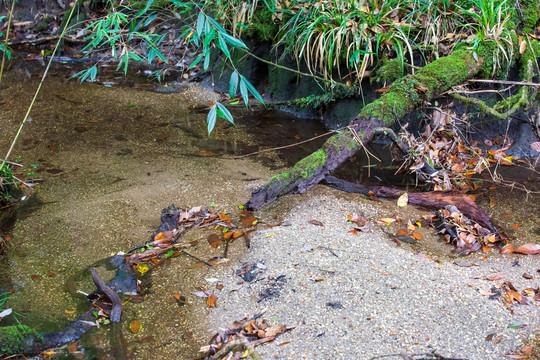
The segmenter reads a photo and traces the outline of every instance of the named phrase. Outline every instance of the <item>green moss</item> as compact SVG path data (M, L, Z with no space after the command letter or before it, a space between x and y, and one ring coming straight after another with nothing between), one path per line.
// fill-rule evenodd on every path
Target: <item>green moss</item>
M520 1L522 8L522 17L521 15L522 32L529 33L534 33L536 25L539 21L540 17L540 0L522 0Z
M342 136L343 132L338 132L337 134L328 139L324 146L328 150L335 150L339 152L344 146L348 150L356 150L359 146L359 142L352 137ZM362 134L357 134L362 138Z
M7 356L11 355L22 354L27 351L27 347L36 341L41 341L44 339L33 329L24 325L19 325L13 326L0 327L0 356Z
M507 97L507 98L496 103L493 107L494 110L498 112L506 112L516 104L521 101L522 95L520 91L519 93L512 96Z
M540 42L533 39L530 43L532 47L527 44L527 48L521 57L520 64L521 62L520 73L520 79L526 79L527 77L528 67L528 63L530 60L532 64L535 64L536 59L540 59Z
M400 58L395 58L391 60L385 58L382 60L382 64L376 72L372 80L380 83L391 82L398 79L403 76L403 62Z
M284 172L271 178L271 182L293 183L299 178L308 178L313 176L317 170L321 168L325 164L326 158L326 154L325 150L321 148L315 152L299 161L293 168L289 171Z
M279 30L279 26L275 23L271 12L265 7L262 9L257 9L254 13L248 26L248 28L243 30L243 35L249 37L256 37L260 40L265 41L274 39Z

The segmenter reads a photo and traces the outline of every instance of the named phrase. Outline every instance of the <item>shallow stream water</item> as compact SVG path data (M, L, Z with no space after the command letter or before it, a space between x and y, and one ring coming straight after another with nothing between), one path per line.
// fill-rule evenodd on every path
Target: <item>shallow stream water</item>
M106 86L65 80L67 70L60 69L61 76L49 76L14 150L14 158L26 166L18 172L21 176L35 167L40 188L21 205L6 256L0 264L0 292L9 291L14 294L8 305L21 314L20 321L43 332L60 330L87 309L88 303L77 291L92 292L94 287L89 276L89 267L96 266L106 282L115 274L103 264L109 256L143 244L159 226L161 210L171 204L184 208L215 205L215 209L237 215L239 205L247 201L253 189L266 183L269 178L318 147L323 139L297 147L259 156L233 159L237 156L271 146L285 145L323 133L324 129L316 121L252 110L235 110L236 127L221 120L210 137L206 131L206 113L195 110L215 101L217 94L194 86L181 93L163 94L145 91L146 85L135 82L125 86ZM208 309L204 306L179 306L173 294L186 296L198 286L205 286L206 267L189 268L197 262L185 255L168 260L145 275L144 301L125 303L122 326L129 355L136 359L191 359L215 330L206 320ZM27 71L23 68L5 73L0 94L0 149L7 149L22 119L39 80L35 70ZM522 242L540 234L537 220L538 200L523 201L525 194L488 190L478 196L496 214L513 213L502 221L508 227L518 222L523 225L513 231ZM112 358L107 326L85 335L69 356L73 358L104 359ZM259 213L262 222L274 223L299 201L299 197L288 197ZM199 242L189 252L204 259L223 255L223 249L214 249L206 241L207 233L193 231L186 236ZM243 242L234 242L228 255L232 260L245 250ZM447 254L450 248L435 242L430 250ZM134 334L128 328L134 319L142 324L141 332ZM348 174L359 179L366 173L359 166ZM120 82L112 72L109 80Z

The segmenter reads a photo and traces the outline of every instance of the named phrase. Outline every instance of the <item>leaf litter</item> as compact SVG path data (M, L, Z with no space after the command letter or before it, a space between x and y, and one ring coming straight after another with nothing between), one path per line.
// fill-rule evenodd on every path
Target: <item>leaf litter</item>
M286 331L293 329L295 327L288 327L282 324L264 319L259 319L268 309L264 309L261 313L257 314L250 319L246 318L239 321L234 321L229 328L215 333L210 340L208 345L201 347L199 352L205 355L205 359L218 358L220 359L225 358L229 360L238 360L242 358L247 358L249 354L254 352L254 348L265 343L272 342L280 335Z

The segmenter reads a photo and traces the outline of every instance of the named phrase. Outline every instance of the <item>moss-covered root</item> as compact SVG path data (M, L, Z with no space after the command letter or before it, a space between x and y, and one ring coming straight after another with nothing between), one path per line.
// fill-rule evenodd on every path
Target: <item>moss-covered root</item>
M401 118L411 111L423 105L426 100L470 78L480 70L483 64L483 56L475 60L470 52L465 50L459 50L444 58L439 59L421 69L414 75L408 76L394 82L387 93L377 100L367 105L349 126L350 130L339 133L328 139L321 149L301 160L290 170L272 178L267 185L254 191L250 200L245 205L247 209L256 210L274 201L283 195L291 193L303 193L312 188L362 147L361 143L354 138L358 136L364 144L372 140L372 128L388 126L394 123L396 118Z
M36 345L44 339L33 329L24 325L18 325L16 326L12 326L0 327L0 357L4 357L14 355L32 352Z

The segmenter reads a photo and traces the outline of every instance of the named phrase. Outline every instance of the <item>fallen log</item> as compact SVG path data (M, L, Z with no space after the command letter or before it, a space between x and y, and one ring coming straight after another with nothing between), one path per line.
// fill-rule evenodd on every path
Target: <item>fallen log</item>
M463 50L457 50L447 57L441 58L425 66L414 74L395 81L381 98L365 106L357 117L351 122L346 130L339 132L327 140L320 149L296 163L290 170L273 177L268 184L254 191L250 199L244 206L247 210L257 210L286 194L297 193L304 193L320 182L329 174L373 139L375 129L390 126L410 112L424 105L427 100L474 76L482 68L486 54L479 56L483 51L477 50L474 57L471 51Z
M464 215L493 232L497 231L490 221L490 216L483 212L471 198L459 191L455 190L449 191L437 191L417 193L408 192L408 203L413 205L431 209L440 209L452 205L459 209ZM327 176L325 180L326 185L350 193L359 193L368 196L373 196L392 199L398 199L405 191L382 186L367 186L353 183L330 176Z

